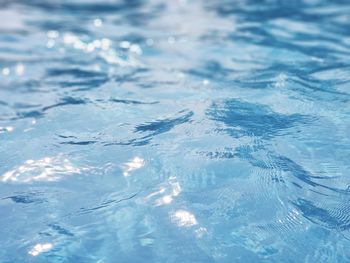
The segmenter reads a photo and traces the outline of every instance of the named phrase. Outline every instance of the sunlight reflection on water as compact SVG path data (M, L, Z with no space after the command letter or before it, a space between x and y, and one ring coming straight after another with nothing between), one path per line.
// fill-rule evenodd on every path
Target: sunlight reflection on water
M68 175L77 174L81 173L82 169L73 166L71 162L66 158L60 155L53 157L46 157L42 159L38 160L27 160L26 162L10 171L5 172L2 176L2 182L10 182L25 183L29 183L37 181L58 181L64 177L62 176Z

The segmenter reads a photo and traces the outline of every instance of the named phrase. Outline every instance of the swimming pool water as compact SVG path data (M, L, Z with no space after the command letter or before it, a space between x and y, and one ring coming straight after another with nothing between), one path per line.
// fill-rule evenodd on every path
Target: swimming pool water
M37 0L15 1L0 1L0 263L40 262L109 263L122 262L350 262L350 252L350 9L350 1L300 0L225 1L185 0L168 1L154 0Z

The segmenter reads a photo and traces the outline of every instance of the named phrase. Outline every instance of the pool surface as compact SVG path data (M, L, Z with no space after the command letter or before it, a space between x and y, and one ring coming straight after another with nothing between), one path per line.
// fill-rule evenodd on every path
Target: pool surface
M235 1L171 0L1 0L0 7L0 263L53 262L91 263L260 262L350 262L350 2L339 0L239 0Z

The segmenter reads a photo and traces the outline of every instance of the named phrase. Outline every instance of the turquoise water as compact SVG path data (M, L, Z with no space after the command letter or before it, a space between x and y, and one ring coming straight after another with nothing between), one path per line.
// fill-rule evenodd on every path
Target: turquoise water
M42 0L8 1L0 1L0 183L0 263L47 262L101 263L130 262L350 262L350 26L350 1L297 0L233 1L176 0L172 1L110 0Z

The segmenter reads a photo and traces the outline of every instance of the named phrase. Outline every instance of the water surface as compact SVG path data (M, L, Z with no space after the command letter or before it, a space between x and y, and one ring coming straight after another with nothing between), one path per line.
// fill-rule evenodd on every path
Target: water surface
M86 263L145 262L350 262L350 161L350 5L349 1L297 0L234 1L86 0L43 0L5 1L0 2L0 146L0 262L82 262Z

